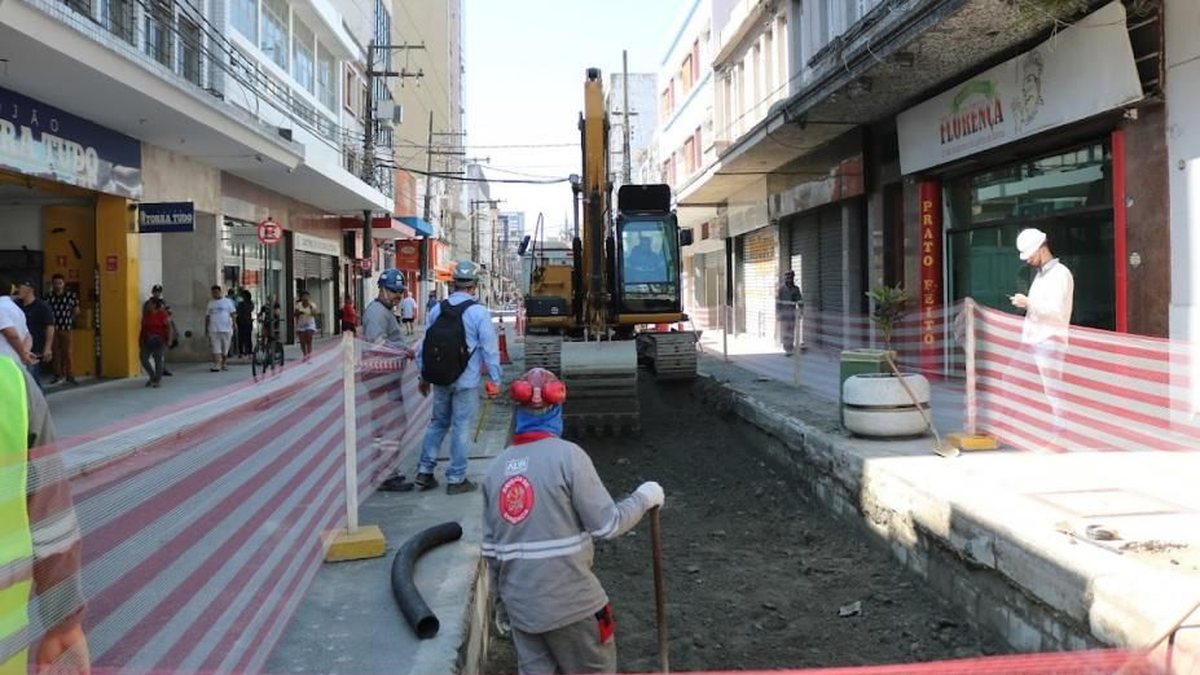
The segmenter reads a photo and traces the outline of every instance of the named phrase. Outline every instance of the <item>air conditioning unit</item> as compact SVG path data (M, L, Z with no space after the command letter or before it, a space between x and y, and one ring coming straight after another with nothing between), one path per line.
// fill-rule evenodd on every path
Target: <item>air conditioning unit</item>
M392 125L401 124L403 121L403 105L391 100L376 101L374 114L376 119L382 123Z

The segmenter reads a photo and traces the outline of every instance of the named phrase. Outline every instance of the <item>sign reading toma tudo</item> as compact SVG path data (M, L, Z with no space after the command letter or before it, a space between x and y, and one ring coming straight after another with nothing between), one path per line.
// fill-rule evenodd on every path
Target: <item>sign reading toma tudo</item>
M1137 101L1143 97L1125 21L1125 9L1120 2L1111 3L1038 46L898 115L901 173L911 174Z
M138 220L140 233L182 233L193 232L195 219L194 202L175 202L143 203L139 205Z
M133 199L142 197L141 146L139 141L4 88L0 88L0 166L30 176Z

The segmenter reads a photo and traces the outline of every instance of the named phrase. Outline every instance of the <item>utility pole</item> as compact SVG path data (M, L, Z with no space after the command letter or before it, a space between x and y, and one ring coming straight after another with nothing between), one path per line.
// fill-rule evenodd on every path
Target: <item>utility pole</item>
M423 212L423 221L431 227L432 181L432 154L434 115L432 109L429 114L427 146L427 158ZM423 302L430 288L429 273L429 264L432 253L433 233L431 232L424 240L419 247L419 257L420 277L418 289L420 301Z
M375 144L376 128L375 107L377 99L375 93L376 78L398 77L402 79L413 77L418 79L423 78L423 68L414 73L403 67L400 71L388 70L376 70L376 52L389 53L394 50L406 51L425 48L424 44L416 45L378 45L372 40L368 46L367 61L365 74L367 81L367 99L364 103L364 137L361 174L363 182L377 188L375 157ZM373 239L372 226L372 211L366 208L363 212L363 239L362 253L364 261L371 259ZM362 272L364 277L369 276L365 268Z
M622 173L623 177L622 184L629 184L631 180L631 161L630 157L631 137L631 117L629 109L629 84L627 50L623 50L622 54L623 62L623 111L624 115L623 128L623 147L622 151L623 163Z

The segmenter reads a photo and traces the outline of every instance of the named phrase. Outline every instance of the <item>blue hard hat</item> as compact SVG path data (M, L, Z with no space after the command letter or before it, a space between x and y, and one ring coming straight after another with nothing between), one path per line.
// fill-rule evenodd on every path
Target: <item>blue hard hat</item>
M380 273L377 284L380 287L393 292L400 292L406 290L405 280L402 272L394 268L388 268Z
M457 284L473 284L478 281L479 269L479 265L469 259L465 259L458 262L453 270L452 277Z

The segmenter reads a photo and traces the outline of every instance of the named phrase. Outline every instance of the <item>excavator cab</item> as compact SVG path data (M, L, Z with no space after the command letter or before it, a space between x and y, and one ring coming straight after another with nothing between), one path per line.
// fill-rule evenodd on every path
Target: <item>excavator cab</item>
M690 240L690 230L681 234L675 214L670 209L670 189L668 185L652 184L648 185L623 185L618 192L618 213L615 224L616 240L616 261L614 273L616 309L622 324L657 322L662 315L682 313L682 292L680 280L680 247L685 239Z

